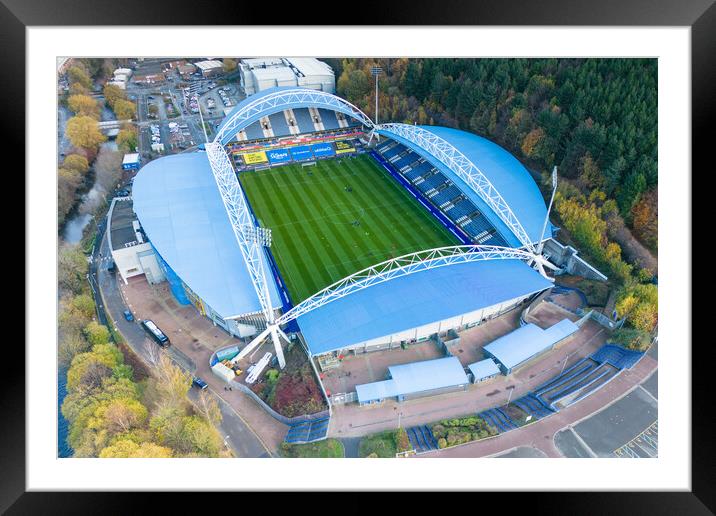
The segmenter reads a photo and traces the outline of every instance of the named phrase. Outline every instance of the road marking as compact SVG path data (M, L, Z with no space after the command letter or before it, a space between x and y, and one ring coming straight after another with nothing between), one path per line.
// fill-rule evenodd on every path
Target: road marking
M574 429L570 424L569 429L580 444L582 445L592 458L598 458L598 455L594 452Z

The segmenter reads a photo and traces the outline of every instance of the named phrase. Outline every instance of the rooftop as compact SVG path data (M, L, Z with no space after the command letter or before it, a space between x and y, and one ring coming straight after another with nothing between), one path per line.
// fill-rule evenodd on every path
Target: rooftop
M140 157L139 153L128 153L130 154L125 154L123 158L123 164L131 164L138 163Z
M110 242L112 251L126 248L128 244L136 242L138 243L132 223L135 219L135 215L133 211L133 202L129 200L114 201L114 205L110 222Z
M525 167L509 152L497 144L477 135L457 129L435 126L418 126L449 143L469 159L486 177L506 202L533 242L539 241L547 211L545 202L536 182ZM426 151L418 148L415 144L393 134L385 132L392 138L415 150L426 158L456 184L507 240L511 246L518 247L523 246L509 228L479 195L443 163ZM550 237L549 226L544 236Z
M391 379L379 382L375 382L356 386L356 391L360 402L382 399L395 396L414 394L449 387L464 385L469 383L468 379L462 366L456 356L424 361L389 367L389 375Z
M521 327L487 345L483 349L503 365L506 369L510 370L534 356L550 348L562 340L579 330L578 326L569 319L564 319L545 330L531 323Z
M219 68L223 67L223 62L216 60L203 60L205 61L200 61L193 64L202 70L207 70L215 68Z
M473 374L474 380L476 382L489 377L499 374L500 370L497 364L491 359L486 359L481 361L468 365L469 371Z
M167 156L151 161L140 170L133 183L134 208L145 232L155 249L185 283L224 319L260 311L261 307L212 173L206 154L202 151ZM273 305L278 308L281 304L275 284L268 274L269 288ZM269 271L268 262L264 259L264 267Z
M359 343L462 315L540 291L552 286L551 282L520 260L486 260L449 265L402 276L353 293L300 316L297 321L312 355L343 349Z

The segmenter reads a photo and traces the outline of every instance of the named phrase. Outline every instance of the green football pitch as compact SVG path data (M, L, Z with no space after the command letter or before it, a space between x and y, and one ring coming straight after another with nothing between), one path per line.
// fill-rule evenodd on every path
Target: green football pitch
M294 303L298 303L327 286L353 273L388 259L421 250L458 244L457 239L425 210L418 202L368 155L360 155L356 157L318 161L315 166L287 165L275 168L242 173L238 176L261 226L272 230L272 252Z

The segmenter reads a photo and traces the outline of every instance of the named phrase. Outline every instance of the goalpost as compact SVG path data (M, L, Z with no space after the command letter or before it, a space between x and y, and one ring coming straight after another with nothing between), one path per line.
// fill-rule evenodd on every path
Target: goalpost
M304 162L300 165L303 167L313 166L317 165L317 162L315 161L311 161L307 162Z

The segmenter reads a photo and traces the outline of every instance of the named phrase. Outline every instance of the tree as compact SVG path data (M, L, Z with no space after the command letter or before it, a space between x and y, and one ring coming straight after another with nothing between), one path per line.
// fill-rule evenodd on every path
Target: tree
M79 84L83 88L87 90L91 90L93 85L92 81L88 73L83 69L76 65L70 67L67 72L68 80L71 86L73 84Z
M115 188L121 177L122 173L122 161L123 157L121 152L115 151L103 146L100 150L94 165L97 186L105 192L110 192Z
M82 182L82 178L78 172L68 169L60 168L58 172L58 224L64 223L66 217L73 207L75 203L77 190Z
M79 154L70 154L66 156L62 164L62 168L84 174L89 170L89 165L88 161L86 157Z
M641 199L636 203L632 209L632 222L636 236L652 249L656 250L658 246L658 190L655 188L643 195Z
M113 109L116 115L119 120L131 120L135 117L136 111L136 107L134 103L130 101L122 99L117 99L114 104Z
M100 344L107 344L109 341L110 333L107 327L95 321L93 321L86 326L83 331L86 339L93 346Z
M88 268L87 259L81 251L78 246L71 246L67 245L60 248L58 255L58 282L61 292L62 290L77 294L82 293L86 287L86 275Z
M114 85L108 84L103 87L103 94L106 102L114 111L114 108L116 101L122 99L126 99L125 93L122 89Z
M171 458L174 454L170 448L162 446L149 442L138 444L130 440L119 440L112 445L102 449L99 455L100 458Z
M68 107L77 115L88 116L95 119L100 119L100 110L98 102L88 95L83 95L77 94L75 95L71 95L68 99Z
M100 143L106 141L106 137L101 132L97 120L87 116L76 116L69 119L66 126L66 133L72 144L77 147L92 150L96 150Z
M224 72L229 73L233 71L237 68L237 64L235 59L228 58L224 58L223 61L223 66Z
M116 138L117 145L123 152L127 153L136 151L138 143L137 133L132 129L121 129Z

